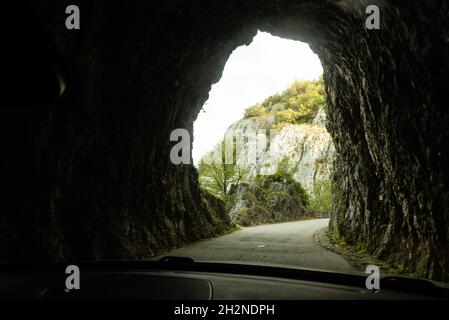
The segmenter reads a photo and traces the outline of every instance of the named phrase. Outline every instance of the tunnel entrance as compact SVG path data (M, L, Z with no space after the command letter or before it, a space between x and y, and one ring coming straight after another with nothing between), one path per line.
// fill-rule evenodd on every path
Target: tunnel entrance
M198 169L201 188L224 201L226 205L226 210L235 224L247 226L265 223L277 223L315 217L328 217L331 210L331 189L332 163L334 156L334 146L325 126L325 96L321 64L317 55L312 52L307 44L278 37L259 31L250 44L236 48L227 60L221 80L214 85L194 125L193 158Z

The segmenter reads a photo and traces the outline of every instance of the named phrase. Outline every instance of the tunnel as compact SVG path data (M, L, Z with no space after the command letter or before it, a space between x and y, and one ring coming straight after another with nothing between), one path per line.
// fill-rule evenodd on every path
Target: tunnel
M67 89L60 98L41 106L35 106L32 100L20 108L6 105L1 110L1 141L2 209L0 215L0 261L63 261L67 259L143 259L189 242L221 234L232 226L221 201L204 193L198 186L198 174L193 165L175 165L170 162L170 132L181 127L192 133L192 126L213 84L219 80L227 58L236 47L249 43L259 29L281 37L308 43L322 61L327 98L327 128L333 139L337 153L333 183L334 188L330 230L336 236L363 247L370 253L428 279L449 280L449 246L448 123L447 91L449 74L449 4L441 1L406 1L322 0L282 1L253 0L243 1L170 1L153 2L78 1L81 13L81 29L68 31L65 26L67 1L44 1L26 2L17 14L26 27L19 36L24 50L19 56L40 65L49 57L41 46L33 45L36 37L46 38L60 54L68 75ZM365 27L366 7L372 4L379 6L381 20L380 29L370 30ZM20 96L28 94L26 85Z

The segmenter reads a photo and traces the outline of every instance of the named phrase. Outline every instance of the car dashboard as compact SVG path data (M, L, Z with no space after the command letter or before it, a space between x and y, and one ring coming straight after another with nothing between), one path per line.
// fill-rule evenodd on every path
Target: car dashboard
M392 276L383 276L380 281L380 290L368 290L365 285L366 274L345 274L311 270L236 264L202 263L185 260L164 260L164 261L78 262L80 273L80 289L67 289L66 284L67 275L63 264L47 266L19 267L3 267L0 271L0 299L65 300L77 299L86 300L249 300L356 300L445 299L449 298L449 290L446 285L418 279Z

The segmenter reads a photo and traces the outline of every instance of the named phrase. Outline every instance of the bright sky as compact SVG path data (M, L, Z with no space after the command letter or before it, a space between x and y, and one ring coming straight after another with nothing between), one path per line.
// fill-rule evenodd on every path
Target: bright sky
M268 33L259 31L250 45L237 47L230 56L226 63L221 80L212 86L208 99L194 124L194 135L192 156L195 164L222 139L226 130L230 125L243 117L244 110L248 107L262 101L267 97L284 90L294 81L303 79L312 80L318 78L323 72L318 56L314 54L306 43L275 37Z

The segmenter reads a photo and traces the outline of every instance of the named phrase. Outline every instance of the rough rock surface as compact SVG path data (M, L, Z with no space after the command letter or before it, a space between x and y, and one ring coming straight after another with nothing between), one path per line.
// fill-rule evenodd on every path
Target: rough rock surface
M233 134L241 140L247 136L249 141L243 141L237 156L237 164L247 171L246 181L250 183L257 174L266 175L275 173L280 166L294 178L311 195L313 191L314 182L331 179L335 149L331 137L324 127L326 120L324 109L321 109L311 124L287 124L279 127L275 127L272 115L267 115L239 120L228 128L227 134ZM259 133L258 139L254 138ZM220 143L215 149L219 149Z
M34 13L67 62L71 80L65 96L55 104L36 110L2 111L1 132L2 159L0 168L2 179L0 226L0 257L7 260L125 257L145 256L153 250L214 233L222 227L206 223L207 214L201 207L196 171L190 166L174 166L169 162L170 130L182 127L192 132L192 123L206 99L212 83L218 81L227 58L234 48L250 41L259 29L283 37L308 42L322 61L328 101L328 130L333 138L337 154L335 210L331 218L331 229L350 242L364 244L369 252L394 261L420 276L436 279L449 279L449 189L447 171L449 166L447 89L449 84L449 2L436 0L386 1L313 0L271 1L264 0L128 2L110 1L80 1L82 17L81 30L65 30L65 8L70 1L32 1ZM381 30L366 30L365 24L367 4L378 4L381 9ZM16 14L19 22L23 12L7 12L8 17Z
M303 200L302 195L293 179L285 179L272 175L274 176L259 176L250 183L243 183L237 186L235 204L231 209L229 214L232 221L238 225L246 226L269 223L275 223L299 220L305 217L311 217L312 213L307 209Z

